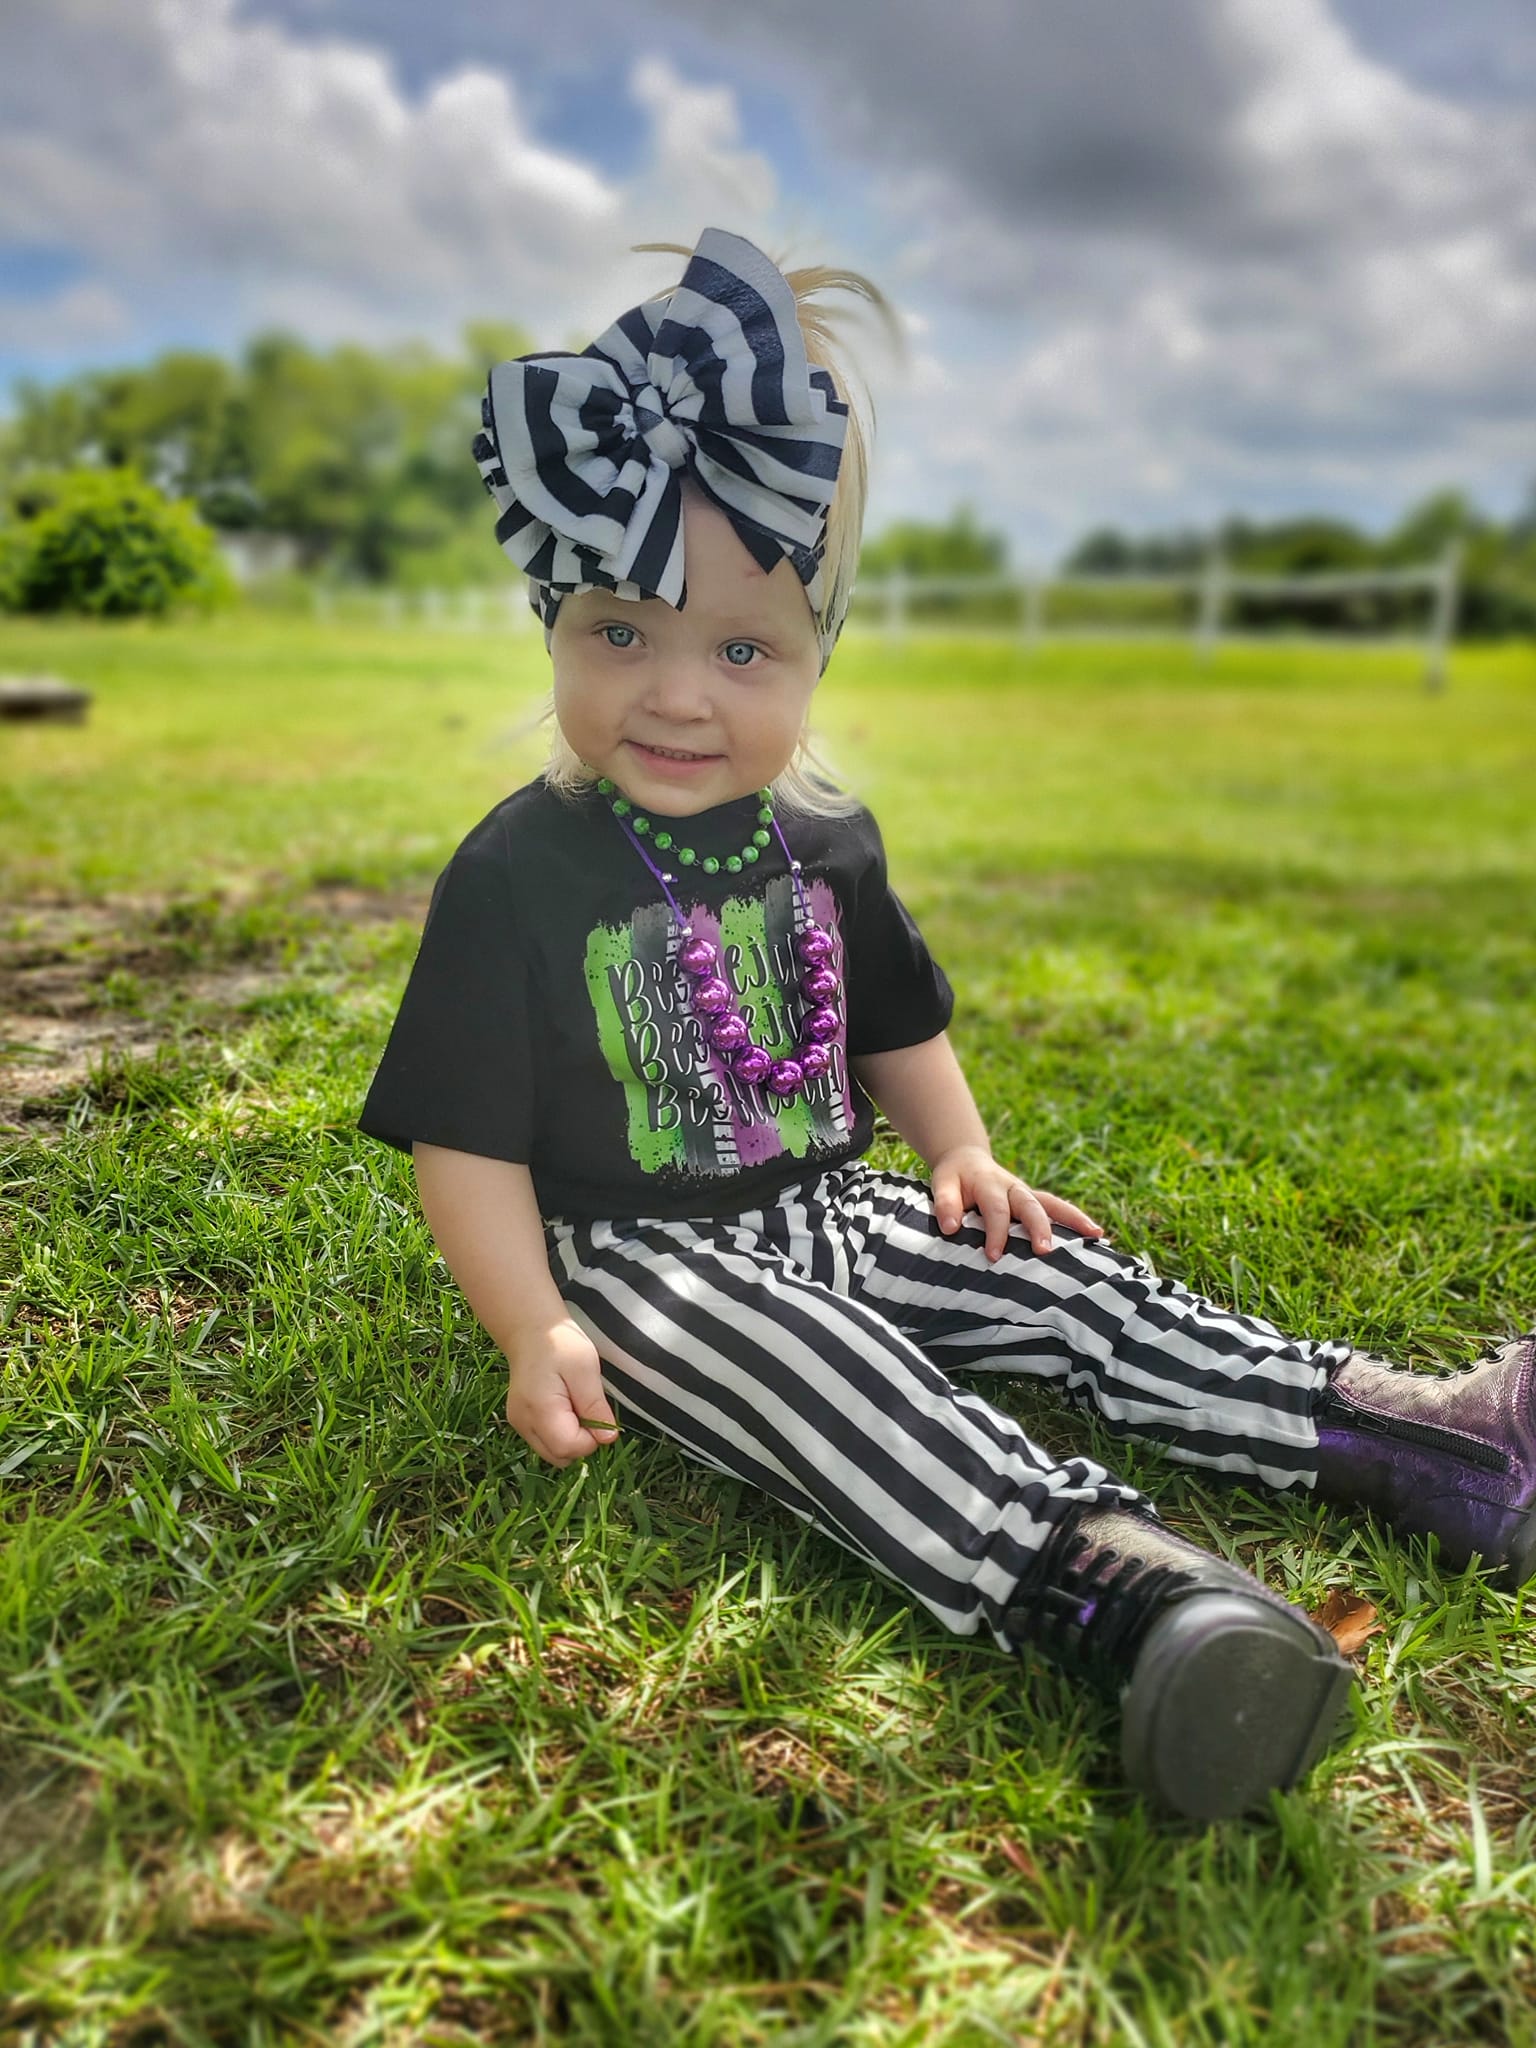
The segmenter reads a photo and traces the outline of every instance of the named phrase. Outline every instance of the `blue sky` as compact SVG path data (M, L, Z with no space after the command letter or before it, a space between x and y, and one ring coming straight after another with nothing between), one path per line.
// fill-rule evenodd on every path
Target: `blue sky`
M692 242L713 223L780 253L865 271L897 306L908 344L904 361L861 323L855 361L879 411L869 529L971 503L1023 563L1050 560L1088 526L1110 521L1136 529L1321 508L1379 529L1429 490L1456 483L1502 517L1525 503L1536 476L1536 6L1517 0L943 0L584 0L578 8L495 0L8 0L0 22L0 387L187 345L227 349L273 325L325 342L423 337L447 348L473 317L520 320L536 347L581 346L624 309L675 278L676 258L628 253L636 240Z

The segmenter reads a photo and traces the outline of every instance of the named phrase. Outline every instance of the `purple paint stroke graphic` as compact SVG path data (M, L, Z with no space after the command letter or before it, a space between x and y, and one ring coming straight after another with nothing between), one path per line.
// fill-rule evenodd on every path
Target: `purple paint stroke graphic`
M726 1107L738 1159L744 1168L764 1163L790 1150L804 1151L806 1142L825 1146L847 1136L854 1118L847 1061L845 952L837 899L829 883L819 877L804 884L813 918L834 936L832 963L845 987L844 1012L836 1038L829 1042L829 1071L802 1096L784 1104L762 1088L742 1083L699 1032L704 1065ZM759 1042L764 1042L777 1024L781 1038L792 1043L804 1003L797 989L801 965L793 951L795 901L783 877L782 886L768 890L767 899L732 899L722 906L726 924L702 903L686 906L683 913L696 933L719 946L725 972ZM726 938L726 927L741 936L744 919L750 924L745 947ZM800 1147L785 1143L791 1131L804 1137Z

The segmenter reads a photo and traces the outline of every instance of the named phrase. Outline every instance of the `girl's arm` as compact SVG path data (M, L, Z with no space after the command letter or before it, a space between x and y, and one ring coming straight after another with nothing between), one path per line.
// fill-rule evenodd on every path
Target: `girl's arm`
M510 1373L506 1419L541 1455L561 1467L608 1441L616 1425L600 1380L600 1359L589 1338L571 1318L550 1273L542 1225L528 1166L416 1141L412 1149L418 1191L433 1240L475 1314L508 1359ZM579 1417L606 1425L596 1432L581 1425Z
M986 1226L986 1256L995 1261L1005 1249L1011 1223L1016 1218L1025 1227L1037 1254L1053 1249L1052 1216L1091 1236L1103 1235L1102 1228L1077 1208L1044 1190L1034 1190L993 1159L988 1134L947 1035L942 1034L916 1045L851 1058L853 1073L901 1137L928 1164L938 1224L946 1234L956 1230L968 1208L978 1209Z

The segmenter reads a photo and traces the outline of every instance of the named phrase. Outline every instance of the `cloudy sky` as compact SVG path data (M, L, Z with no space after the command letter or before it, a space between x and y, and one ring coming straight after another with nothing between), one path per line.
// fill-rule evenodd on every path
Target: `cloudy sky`
M1536 4L1528 0L779 0L6 0L0 6L0 382L143 358L172 343L227 348L274 324L324 342L421 336L451 348L466 318L515 318L541 347L581 347L620 311L674 280L678 259L629 253L633 241L694 242L705 224L731 228L787 258L861 269L898 305L908 342L904 363L867 321L856 332L880 420L869 528L971 502L1023 562L1049 560L1091 523L1149 527L1324 508L1379 530L1424 492L1455 482L1503 518L1536 484Z

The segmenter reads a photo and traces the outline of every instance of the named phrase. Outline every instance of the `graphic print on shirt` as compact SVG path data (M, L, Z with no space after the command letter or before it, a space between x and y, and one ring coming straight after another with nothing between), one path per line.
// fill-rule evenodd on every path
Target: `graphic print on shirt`
M854 1119L846 1056L845 1004L825 1073L788 1101L741 1081L711 1046L687 1001L692 982L675 959L682 938L665 902L639 907L624 926L596 925L587 936L585 977L604 1058L626 1093L628 1149L642 1171L707 1175L729 1173L788 1153L798 1157L846 1139ZM754 1040L776 1059L793 1056L802 1014L809 1006L798 988L806 969L793 948L802 921L791 877L773 877L760 895L726 898L717 911L678 900L695 934L716 942L727 981ZM833 966L844 980L844 947L836 896L825 880L803 883L813 919L834 936Z

